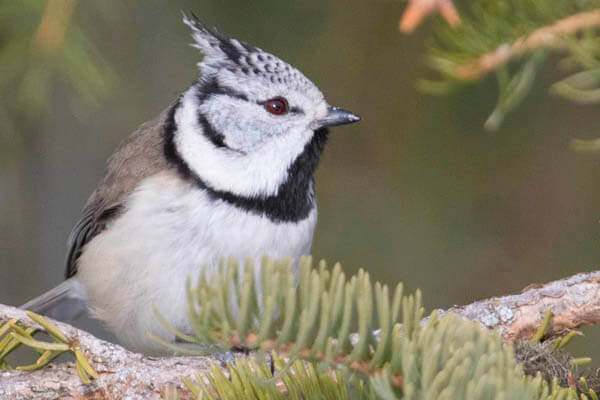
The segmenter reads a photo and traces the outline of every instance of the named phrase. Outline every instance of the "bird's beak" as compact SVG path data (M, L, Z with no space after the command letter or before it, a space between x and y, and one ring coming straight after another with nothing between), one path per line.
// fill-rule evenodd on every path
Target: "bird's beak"
M315 121L318 128L323 127L335 126L353 123L359 121L360 117L351 112L337 107L333 107L329 106L327 109L328 113L325 117Z

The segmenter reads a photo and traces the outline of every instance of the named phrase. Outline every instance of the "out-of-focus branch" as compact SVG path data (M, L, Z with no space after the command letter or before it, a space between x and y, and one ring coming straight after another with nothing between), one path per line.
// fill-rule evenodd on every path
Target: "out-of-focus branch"
M163 391L168 387L180 389L179 399L191 398L191 394L183 388L182 377L191 376L208 370L211 362L218 362L217 357L186 357L152 358L130 352L119 346L99 339L90 334L66 324L52 321L70 341L78 341L99 377L89 385L84 385L78 375L74 362L54 363L43 369L31 372L14 370L10 371L0 371L0 399L22 400L29 399L72 399L95 398L118 399L123 398L162 399ZM25 314L22 310L0 304L0 320L7 321L15 319L25 325L37 327Z
M75 5L75 0L48 0L45 10L35 36L36 40L36 45L43 51L49 53L53 52L62 46L64 40L64 36L69 25Z
M573 139L570 144L571 149L577 152L582 153L600 153L600 139L585 140L581 139Z
M403 32L408 33L413 31L417 26L421 24L424 19L431 14L439 12L446 21L453 27L458 26L461 22L460 17L454 5L451 0L409 0L409 3L402 16L399 25L399 29Z
M549 309L552 313L551 323L546 332L546 337L555 337L579 328L600 323L600 271L578 274L571 277L540 285L530 285L518 294L492 298L480 301L464 306L456 306L446 310L440 310L441 313L452 312L458 314L466 319L476 321L489 328L496 329L503 337L505 341L512 342L531 339L542 325L545 314Z
M527 53L533 50L551 46L555 44L562 36L575 33L587 28L596 27L600 26L600 10L592 10L594 11L581 12L557 21L553 25L540 28L528 35L519 38L512 43L506 43L498 47L493 51L483 55L474 61L458 66L455 71L455 74L458 78L466 80L475 80L480 78L512 59Z

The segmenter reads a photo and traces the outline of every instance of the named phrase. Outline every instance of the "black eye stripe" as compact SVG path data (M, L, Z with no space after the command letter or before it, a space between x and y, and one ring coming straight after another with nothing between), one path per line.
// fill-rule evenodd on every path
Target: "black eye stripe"
M212 93L215 95L224 95L235 98L243 100L249 102L253 102L259 105L263 106L270 100L258 101L253 101L249 99L245 94L238 92L231 88L227 87L220 86L220 91ZM289 111L290 113L299 114L304 114L304 111L300 107L296 106L290 106Z
M198 82L198 88L197 97L201 105L208 97L214 95L219 95L217 94L225 95L236 98L246 101L249 101L246 95L232 88L220 85L216 78L211 79L206 81L202 80Z
M247 95L234 89L230 87L219 84L216 79L215 79L205 82L200 86L199 91L198 97L201 103L205 101L209 97L213 95L223 95L238 99L249 102L253 102L259 105L264 106L268 100L258 101L253 101L249 99ZM289 112L295 114L304 114L304 111L300 107L296 106L290 106Z
M218 132L208 120L204 114L200 113L198 115L198 121L202 128L204 136L208 138L216 147L223 148L229 148L224 142L225 136L220 132Z
M219 86L219 90L214 92L214 94L218 94L225 95L246 101L250 101L246 95L232 88L223 86Z

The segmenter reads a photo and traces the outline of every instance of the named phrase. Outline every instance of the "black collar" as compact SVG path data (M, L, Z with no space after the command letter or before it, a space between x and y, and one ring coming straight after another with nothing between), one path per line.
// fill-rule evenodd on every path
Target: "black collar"
M170 109L164 125L164 153L168 162L176 167L179 174L185 179L192 182L207 192L212 199L224 201L246 211L269 218L272 222L296 222L306 219L311 211L315 206L315 200L313 191L314 173L317 167L328 136L328 131L325 127L315 131L312 139L306 145L303 151L289 167L287 180L281 184L276 195L248 197L225 191L216 190L204 182L198 175L193 172L179 154L174 143L174 135L177 129L175 121L175 113L180 105L179 99Z

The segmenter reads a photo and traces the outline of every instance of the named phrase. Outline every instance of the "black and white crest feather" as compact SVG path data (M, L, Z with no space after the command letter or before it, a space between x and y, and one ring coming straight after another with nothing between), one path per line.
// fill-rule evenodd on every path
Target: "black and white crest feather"
M192 35L195 41L192 46L198 48L204 54L205 58L201 65L210 65L233 62L238 63L241 57L253 52L261 51L261 50L218 32L216 28L207 26L200 21L197 16L191 13L191 17L184 15L183 22L192 29Z
M192 13L190 17L184 16L183 22L192 29L192 36L194 40L192 46L200 50L204 57L198 65L203 73L208 74L217 72L223 68L237 74L241 74L254 78L258 77L266 80L273 84L284 84L304 90L314 85L298 70L279 58L257 47L249 45L237 39L228 36L220 32L216 28L205 25Z

